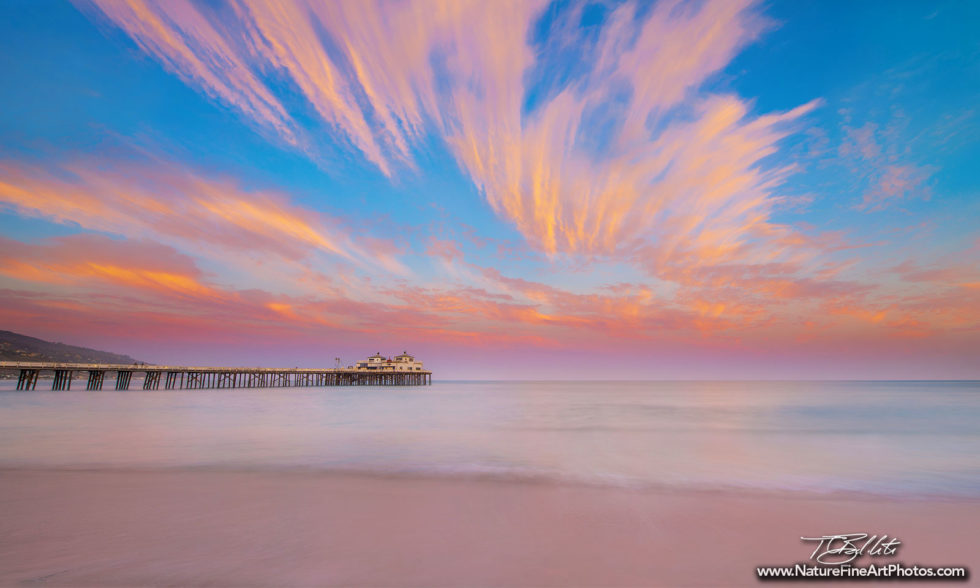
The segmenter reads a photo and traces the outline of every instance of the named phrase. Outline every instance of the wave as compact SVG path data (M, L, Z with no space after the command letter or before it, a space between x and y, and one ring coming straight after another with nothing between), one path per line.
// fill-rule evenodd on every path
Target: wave
M443 466L439 465L391 466L339 465L226 463L164 464L79 463L34 463L8 461L0 463L0 476L4 471L153 472L216 472L261 474L350 476L389 479L432 479L474 482L528 484L554 484L668 493L739 493L834 498L915 500L980 500L980 476L954 485L948 483L895 485L890 483L876 484L843 479L795 480L788 479L758 480L688 480L646 479L605 472L573 473L562 471L481 464Z

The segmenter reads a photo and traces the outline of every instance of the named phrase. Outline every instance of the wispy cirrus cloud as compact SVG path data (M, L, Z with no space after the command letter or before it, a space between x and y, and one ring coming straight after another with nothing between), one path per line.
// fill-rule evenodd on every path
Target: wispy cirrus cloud
M286 80L349 146L390 176L399 163L413 166L413 151L430 132L441 135L456 159L500 216L514 224L535 249L551 254L620 255L652 242L665 258L673 252L702 252L701 264L728 261L754 230L768 223L774 192L790 169L765 164L795 123L819 103L812 102L785 113L753 116L747 102L735 95L713 95L701 86L769 25L750 2L713 1L691 4L664 0L647 12L628 2L612 11L585 57L593 67L548 91L535 88L530 69L546 66L547 45L573 43L574 27L553 23L554 34L534 48L528 34L547 4L535 2L481 3L467 2L232 2L221 10L221 27L206 25L217 10L187 2L156 5L94 0L94 5L147 51L184 79L266 127L285 130L287 141L296 123L280 108L260 108L284 88L273 80ZM583 6L576 6L558 19L580 20ZM527 106L531 94L540 94L532 109Z
M222 282L224 276L206 273L199 268L196 259L169 246L146 240L116 239L101 235L85 233L27 243L0 237L0 278L9 283L31 285L33 295L12 294L10 300L20 300L7 309L16 314L17 306L34 309L30 315L19 317L16 322L33 319L47 306L59 312L78 311L110 321L135 320L141 324L161 327L173 319L183 323L190 319L206 324L219 339L229 332L241 333L253 328L278 331L281 335L327 328L340 333L374 333L382 326L398 325L399 330L417 328L421 325L440 326L443 322L437 317L403 305L369 303L345 297L342 293L320 290L317 296L288 295L271 289L240 289Z
M773 267L709 268L671 296L643 284L616 284L579 293L549 283L510 276L498 269L469 264L450 247L434 243L445 263L463 265L467 271L446 273L465 277L463 282L364 284L348 294L323 288L303 295L286 294L269 289L240 289L224 281L224 276L200 270L195 259L168 246L147 241L81 234L29 243L0 238L0 295L6 301L0 315L12 329L39 323L55 324L64 332L95 332L120 339L168 337L171 341L238 343L260 337L264 345L333 341L344 348L394 338L427 345L492 349L601 349L603 353L670 346L676 350L732 352L793 346L797 351L862 347L903 349L898 341L931 341L934 345L969 339L980 325L976 304L976 267L903 265L889 270L911 284L925 284L929 287L883 293L875 286L833 277L840 268L823 268L822 279L790 279L794 269Z
M209 95L237 109L260 124L271 128L290 144L298 144L300 140L295 123L277 98L266 88L259 74L244 60L240 48L230 39L221 33L220 27L196 4L188 0L176 0L162 3L139 0L128 0L124 2L109 2L97 4L105 15L127 31L140 48L157 58L172 72L203 90ZM76 4L88 10L92 10L92 3L82 0Z
M928 199L931 195L931 190L927 183L931 175L931 170L922 166L893 164L885 166L870 189L863 195L862 202L855 207L859 210L873 211L882 209L897 201L910 200L915 198Z
M379 240L357 240L337 219L293 204L287 195L273 190L246 190L229 178L208 176L167 161L138 162L85 159L59 165L42 167L14 162L0 162L0 205L24 214L135 238L151 236L164 242L180 244L189 249L211 248L265 257L270 255L293 261L308 259L317 253L339 260L401 274L408 270L393 254L394 248Z
M861 87L847 102L848 106L840 110L842 136L835 158L828 161L833 165L841 165L846 169L854 191L860 193L860 201L853 205L853 209L864 212L876 212L895 207L907 205L917 200L928 201L932 196L938 167L929 158L945 148L946 137L938 138L934 134L939 129L949 125L949 121L933 120L926 126L921 119L915 126L912 119L895 98L903 92L904 83L896 85L892 82L885 84L885 93L878 87L874 93L868 87ZM952 129L944 129L943 135L954 136ZM936 117L934 112L917 118L923 119ZM970 117L964 114L959 122L967 123ZM864 101L871 102L868 106L862 105Z
M219 290L205 283L202 273L191 258L172 249L149 241L129 240L115 240L101 235L80 234L47 240L40 243L29 244L0 237L0 274L16 280L76 288L107 285L141 292L145 295L163 296L170 302L177 300L199 302L208 300L208 306L225 302L226 298Z

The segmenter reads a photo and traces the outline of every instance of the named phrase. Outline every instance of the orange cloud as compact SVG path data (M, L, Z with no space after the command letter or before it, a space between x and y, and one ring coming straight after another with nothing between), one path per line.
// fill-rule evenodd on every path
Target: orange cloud
M110 284L123 288L197 301L224 302L227 298L217 290L202 283L202 276L192 260L167 247L144 241L119 241L96 235L75 235L48 240L40 244L30 245L7 239L0 239L3 252L0 256L0 274L20 281L72 286Z
M365 239L357 241L335 219L291 204L285 195L271 191L246 191L230 180L205 177L168 163L116 165L87 161L73 163L53 171L12 163L0 163L0 202L22 214L133 237L149 236L194 250L207 246L229 251L279 256L288 260L308 259L314 252L323 252L339 260L404 275L408 269L392 255L394 248L382 241Z
M201 272L189 258L168 247L144 241L122 241L98 235L76 235L27 244L7 239L0 241L0 282L29 284L34 290L0 289L4 303L0 316L12 327L56 321L65 327L119 336L139 328L182 342L192 333L200 340L227 342L248 340L321 341L343 337L344 346L391 339L447 346L462 345L508 349L516 345L547 349L620 351L665 348L690 348L722 350L777 349L791 343L797 351L828 348L838 349L898 347L898 340L942 343L953 337L975 339L980 321L974 290L955 286L929 294L909 294L876 303L867 290L848 283L797 285L814 291L791 300L773 296L765 276L752 267L706 273L707 286L690 285L668 298L643 285L619 283L592 293L578 293L539 282L506 276L496 270L474 266L486 287L397 285L359 292L358 298L373 296L385 302L368 302L333 293L313 296L292 296L259 290L241 290L218 284L215 277ZM758 290L743 290L742 285L761 280ZM779 276L780 267L769 271Z
M614 9L594 50L594 65L580 84L564 88L525 114L526 72L538 62L528 42L528 30L546 5L543 1L494 3L441 0L430 2L233 2L220 27L210 25L206 10L183 2L152 4L94 0L102 14L184 79L264 125L291 136L294 126L258 73L279 71L290 79L327 125L388 176L397 162L412 165L412 152L432 128L443 134L453 154L499 215L514 224L532 246L545 253L628 254L644 244L654 244L661 266L681 257L702 264L729 263L744 255L745 243L767 225L775 189L790 169L766 169L759 163L775 151L792 124L815 106L814 102L788 112L753 118L741 98L700 94L699 87L768 26L748 1L711 0L693 5L667 0L643 16L633 2ZM608 88L619 85L631 89L605 150L596 154L581 138L592 133L590 113L610 103ZM557 43L571 33L556 24ZM671 115L678 108L685 110L684 118Z

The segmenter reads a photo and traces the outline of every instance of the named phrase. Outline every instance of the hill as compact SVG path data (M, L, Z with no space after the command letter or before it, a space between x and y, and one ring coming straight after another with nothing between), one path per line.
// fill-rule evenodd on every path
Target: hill
M60 343L50 342L36 338L7 331L0 330L0 361L46 361L88 363L103 363L132 364L138 361L130 356Z

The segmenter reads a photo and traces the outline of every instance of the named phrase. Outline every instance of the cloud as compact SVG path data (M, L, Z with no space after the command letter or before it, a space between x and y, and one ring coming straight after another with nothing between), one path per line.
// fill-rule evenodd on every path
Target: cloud
M978 256L973 250L960 251L959 263L938 263L925 266L921 266L909 260L904 261L890 270L900 276L904 282L950 285L968 285L980 280L980 264L977 260Z
M244 190L233 180L205 176L172 163L160 161L141 163L87 159L44 168L13 162L0 162L0 203L22 214L44 218L60 223L77 224L87 229L138 238L148 236L192 250L204 248L247 255L274 256L291 261L309 259L319 253L340 261L404 275L408 269L392 255L393 248L378 240L357 240L343 227L340 220L292 204L286 195L272 190Z
M702 264L728 260L741 242L768 219L775 190L792 169L765 164L794 123L817 105L815 101L785 113L751 116L749 104L734 95L714 95L699 88L770 25L748 1L659 2L648 12L629 2L612 11L585 58L593 67L549 91L528 111L528 96L538 91L528 73L549 51L531 46L529 32L544 12L543 2L305 2L232 2L217 26L214 11L187 2L154 4L93 0L102 14L183 79L292 141L296 124L273 97L284 88L272 80L288 81L340 139L389 176L401 165L414 166L414 152L432 131L439 134L498 215L514 224L532 247L549 254L626 255L644 243L654 243L663 258L700 251ZM572 45L582 7L576 6L552 24L545 45Z
M870 189L863 195L862 202L855 207L859 210L866 210L871 211L880 210L898 200L906 200L917 198L928 200L932 192L927 184L931 174L931 169L913 165L888 165L883 170Z
M448 350L460 346L501 350L592 350L604 354L660 349L735 352L793 347L799 354L809 349L860 349L898 346L897 340L975 340L980 318L976 304L975 267L923 267L907 263L891 270L911 283L928 286L905 291L832 278L843 268L822 266L811 278L798 277L799 268L779 266L708 267L695 276L688 276L674 294L660 292L646 284L619 283L582 292L508 275L496 269L468 264L450 245L447 263L461 264L478 278L478 285L435 283L364 283L351 295L323 289L304 295L289 295L264 289L240 289L228 284L225 276L202 271L194 259L167 246L144 240L121 240L89 233L25 243L9 239L0 239L0 316L11 329L54 324L64 333L112 338L227 343L243 346L332 342L346 349L394 340Z
M285 109L243 57L242 50L191 0L176 0L165 2L146 2L142 0L129 0L118 2L93 2L79 0L78 5L87 12L92 13L95 7L131 36L140 48L162 62L166 68L218 100L234 107L258 123L275 131L290 144L297 144L299 139L296 125Z
M841 144L838 151L841 157L856 157L868 161L876 160L881 155L881 148L875 137L877 126L872 122L868 122L860 128L846 127L844 129L846 138Z
M91 286L110 285L141 292L144 297L158 295L169 301L182 301L181 306L184 311L194 308L192 303L205 303L211 308L227 302L229 297L211 284L192 258L170 247L143 239L116 239L101 235L88 233L51 238L30 244L0 237L0 274L16 280L63 286L72 291Z
M165 337L172 341L241 341L245 338L286 342L343 338L346 346L396 338L408 341L460 342L500 345L520 341L549 345L548 339L520 325L530 309L526 306L507 302L492 294L472 291L426 291L416 288L396 288L388 302L365 302L361 291L354 298L326 291L304 296L287 295L259 289L239 289L219 283L220 276L202 273L193 259L167 246L143 240L119 240L100 235L81 234L26 243L0 237L0 318L11 328L35 331L43 324L57 325L61 332L137 339ZM520 326L516 332L505 325Z
M204 273L192 258L168 246L146 240L116 239L94 234L81 234L42 240L31 244L0 237L0 274L5 280L30 285L35 289L31 295L19 294L12 297L24 305L30 299L32 308L52 304L62 311L77 311L93 318L93 325L135 316L141 323L165 323L171 319L198 324L219 333L231 331L246 333L251 326L263 331L273 327L283 332L305 331L328 328L332 331L370 333L396 325L398 329L418 328L422 324L440 325L439 319L403 306L382 305L356 301L328 291L317 297L292 296L256 289L238 289L220 283L221 277Z
M425 149L445 150L499 218L518 230L503 239L456 224L458 239L412 232L397 248L391 239L359 234L349 220L299 204L288 194L167 161L76 157L49 166L0 161L0 207L97 233L28 244L4 239L0 273L6 285L0 318L26 325L47 316L118 333L142 325L186 341L186 330L217 340L235 337L311 341L329 337L352 344L394 337L442 345L444 349L469 346L639 353L660 349L851 349L893 344L893 337L976 340L976 277L974 266L902 265L878 281L844 252L857 246L844 234L785 221L792 198L781 191L798 169L783 151L784 140L805 127L822 100L762 113L751 100L730 91L722 77L740 51L771 27L754 2L737 0L618 2L602 7L599 22L583 27L586 3L476 2L461 0L326 2L77 0L87 14L121 29L144 52L184 82L276 141L321 163L325 143L396 182L432 161ZM927 194L932 167L917 165L895 147L896 131L878 121L848 126L836 157L861 172L859 209L870 211ZM828 157L831 136L811 130L816 159ZM894 252L881 247L876 253L895 266Z
M871 104L866 108L850 107L839 111L846 124L842 125L843 137L837 151L837 160L830 163L841 165L847 172L846 177L851 179L854 190L861 194L861 200L852 207L856 210L870 212L880 211L904 201L929 200L932 195L932 178L938 168L934 165L922 162L921 157L915 157L925 134L911 132L910 118L894 100L894 96L875 95L863 98ZM934 143L928 151L930 157L934 157L942 149ZM867 120L858 127L853 120L859 113ZM881 109L881 102L890 103L887 109ZM859 101L852 96L848 102Z

